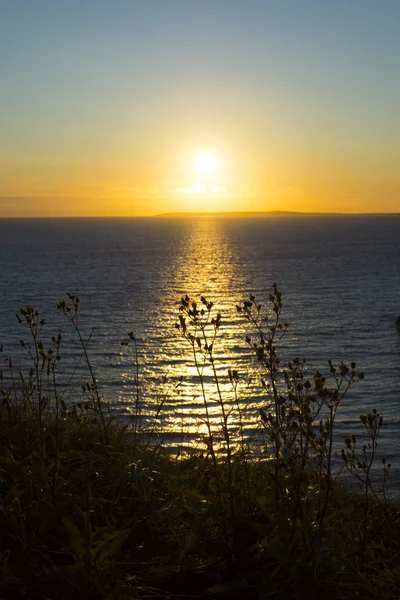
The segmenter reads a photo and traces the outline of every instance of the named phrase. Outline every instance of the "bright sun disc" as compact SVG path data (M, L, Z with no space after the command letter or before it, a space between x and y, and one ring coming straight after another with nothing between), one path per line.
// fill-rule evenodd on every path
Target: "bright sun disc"
M202 173L213 173L218 165L218 161L217 157L214 153L210 152L201 152L196 156L195 161L195 165L196 169Z

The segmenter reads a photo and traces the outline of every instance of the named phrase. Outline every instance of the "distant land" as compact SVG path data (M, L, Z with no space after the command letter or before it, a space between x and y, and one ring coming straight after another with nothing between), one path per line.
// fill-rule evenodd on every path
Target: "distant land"
M164 213L153 216L157 218L178 218L207 217L249 218L255 217L262 218L311 217L324 217L341 216L346 217L369 216L373 217L380 216L399 216L400 213L364 213L316 212L275 211L237 211L229 212L178 212Z
M228 211L214 212L210 211L206 212L185 212L174 212L162 213L151 215L111 215L61 216L6 216L0 215L0 221L23 220L104 220L151 219L190 218L280 218L308 218L317 217L321 218L338 217L348 218L365 217L392 217L396 218L400 217L400 212L384 213L372 212L366 213L321 212L272 211Z

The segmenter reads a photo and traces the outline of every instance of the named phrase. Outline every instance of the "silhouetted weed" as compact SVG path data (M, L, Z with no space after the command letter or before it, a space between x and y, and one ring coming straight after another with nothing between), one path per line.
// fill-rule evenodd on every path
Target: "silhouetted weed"
M152 435L156 425L142 426L144 398L136 339L132 332L126 343L132 343L135 390L133 417L127 425L117 421L101 396L79 321L79 298L71 295L57 306L77 334L90 379L82 384L82 397L68 404L60 392L59 377L63 368L61 335L53 336L48 347L43 341L45 323L37 310L26 306L16 317L28 335L20 343L32 363L27 373L17 372L11 359L5 360L5 373L0 373L0 597L14 599L30 598L67 600L72 597L118 600L150 598L277 598L300 599L400 598L400 506L388 497L387 484L391 466L383 456L380 480L373 468L384 418L375 410L359 417L367 440L363 441L358 432L346 436L342 454L344 466L362 491L342 483L332 464L336 415L354 385L364 378L355 363L328 364L328 374L307 375L306 360L296 357L286 365L281 361L280 341L289 331L289 324L283 320L283 293L274 286L266 309L252 296L237 307L239 319L244 318L250 328L244 341L260 369L260 390L258 418L253 424L259 438L253 441L244 433L243 414L246 405L240 400L242 377L233 365L225 375L233 393L225 394L218 365L217 347L225 319L210 300L203 297L198 302L184 295L179 308L176 329L191 353L201 391L207 437L188 454L176 457L157 446ZM211 420L209 388L204 385L205 369L211 374L213 401L219 409L219 420ZM168 390L158 404L155 424L171 396Z

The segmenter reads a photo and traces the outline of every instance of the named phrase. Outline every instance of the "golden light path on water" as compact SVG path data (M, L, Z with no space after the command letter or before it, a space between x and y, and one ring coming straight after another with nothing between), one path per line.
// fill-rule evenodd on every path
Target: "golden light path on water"
M258 410L267 400L256 396L254 385L249 387L252 369L256 367L245 339L249 325L237 314L236 305L244 300L242 290L247 289L245 277L234 254L234 249L217 220L205 219L187 220L187 230L174 249L172 262L164 269L158 287L164 291L150 317L151 324L147 333L157 342L143 350L143 361L147 364L141 365L143 386L158 370L158 384L156 376L154 383L158 388L157 399L147 400L149 396L146 389L142 388L142 416L149 429L156 432L160 441L184 451L191 448L206 448L209 441L209 425L211 430L215 447L225 449L221 401L227 418L229 433L233 446L240 440L249 441L259 430ZM221 313L221 323L213 347L215 374L209 359L204 360L196 344L197 366L191 345L174 326L178 322L179 308L179 299L186 294L200 306L200 296L205 296L208 301L213 301L212 316ZM236 369L240 377L236 392L228 373L230 369ZM160 385L160 365L164 365L167 376L165 383ZM210 325L206 331L207 335L213 336L214 327ZM135 414L136 408L133 401L130 413Z

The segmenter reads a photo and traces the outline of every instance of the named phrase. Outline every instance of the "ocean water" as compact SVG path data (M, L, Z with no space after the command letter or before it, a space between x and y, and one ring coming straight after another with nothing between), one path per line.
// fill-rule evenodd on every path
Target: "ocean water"
M81 383L87 379L81 352L68 323L56 309L56 304L70 292L81 298L81 328L86 337L90 336L89 352L103 394L121 419L129 420L134 411L136 368L134 346L125 344L131 330L138 339L140 393L145 404L142 417L150 423L162 402L159 424L166 442L176 446L200 442L205 433L203 404L190 349L175 328L181 296L186 294L198 300L204 294L222 313L222 325L215 344L216 364L224 394L231 394L227 370L235 367L240 374L239 401L250 410L244 413L248 435L253 431L258 407L266 401L257 383L257 368L244 339L252 330L234 308L252 293L265 305L274 281L284 293L284 318L292 323L281 349L283 362L298 355L307 359L310 377L316 368L327 373L327 359L355 361L366 377L351 390L338 411L337 445L349 432L361 433L358 415L375 407L385 416L378 455L384 454L393 465L392 486L399 477L400 455L400 336L393 323L400 313L400 216L351 216L264 218L189 218L0 220L0 343L5 347L0 357L4 367L9 356L22 367L26 361L18 340L26 335L14 316L19 308L28 304L38 307L46 322L42 337L46 347L52 335L62 331L63 343L60 379L65 400L79 399ZM206 389L211 399L216 395L209 372L205 372Z

